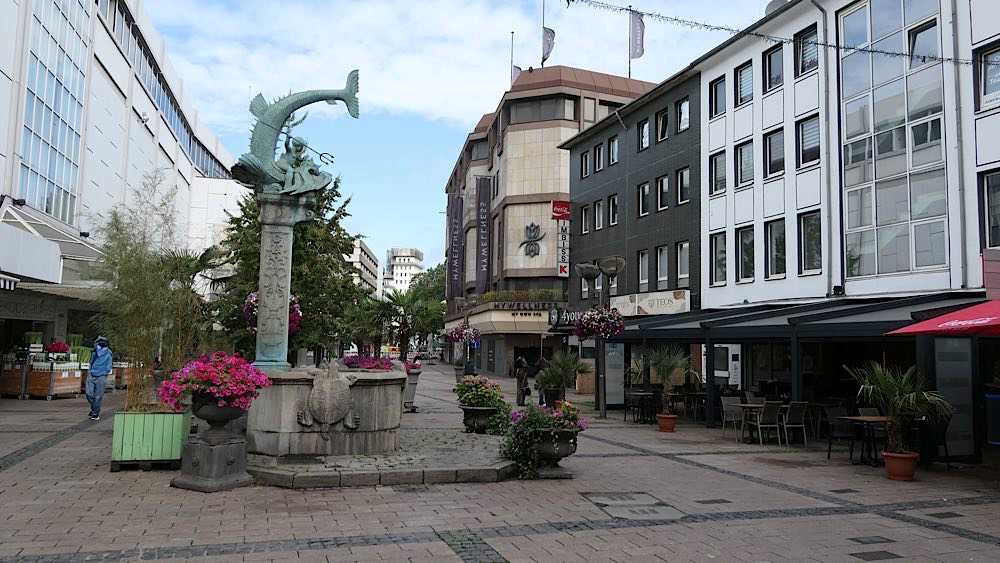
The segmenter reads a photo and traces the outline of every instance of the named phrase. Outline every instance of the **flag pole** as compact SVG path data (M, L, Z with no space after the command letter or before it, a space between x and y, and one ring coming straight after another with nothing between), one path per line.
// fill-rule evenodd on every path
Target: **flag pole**
M632 6L628 4L628 15L627 19L628 31L628 43L627 47L628 67L628 78L631 78L631 72L632 32Z
M542 31L542 40L541 44L542 52L541 67L544 68L545 60L545 31L545 0L542 0L541 9L542 9L541 13Z
M514 33L513 29L510 33L511 37L510 52L510 64L509 68L511 85L513 83L514 79L513 71L514 65L513 66L514 46Z

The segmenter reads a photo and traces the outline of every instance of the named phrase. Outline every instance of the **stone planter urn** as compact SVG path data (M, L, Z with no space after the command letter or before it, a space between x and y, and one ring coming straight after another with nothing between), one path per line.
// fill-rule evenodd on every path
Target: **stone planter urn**
M243 436L227 428L227 424L241 417L246 412L241 409L233 407L219 407L216 398L206 393L192 393L192 413L209 424L209 428L190 438L184 445L181 457L181 473L170 482L173 487L205 492L217 492L251 484L251 478L246 470L247 462L246 440Z
M542 429L534 431L533 442L533 448L542 467L552 467L557 466L560 460L576 452L578 430L556 429Z
M214 445L225 443L232 437L232 433L226 428L227 424L245 414L244 410L234 407L220 407L214 397L206 393L192 393L192 413L209 424L209 428L201 432L199 436L204 442Z
M403 404L406 411L413 413L418 411L414 404L416 390L422 369L418 368L408 369L406 373L407 373L406 383L404 391L404 400Z
M478 407L459 405L463 412L463 423L466 429L466 432L480 434L485 434L489 419L499 411L496 407Z

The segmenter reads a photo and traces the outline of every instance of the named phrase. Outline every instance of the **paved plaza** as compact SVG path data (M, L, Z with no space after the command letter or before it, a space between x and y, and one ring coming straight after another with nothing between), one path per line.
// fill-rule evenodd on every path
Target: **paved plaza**
M0 401L0 561L159 560L232 561L304 560L317 561L862 561L893 559L912 561L1000 561L1000 489L997 482L968 467L922 469L915 483L886 481L880 469L848 464L846 450L837 448L828 463L824 443L808 450L738 445L732 437L688 423L669 436L650 427L626 424L619 414L594 424L580 438L578 453L562 462L576 479L435 485L405 485L309 490L251 487L213 495L169 488L172 471L125 471L110 474L111 416L90 424L83 398L50 401ZM418 390L420 413L403 415L407 437L425 428L431 437L461 425L461 413L453 401L451 367L427 367ZM108 396L109 410L120 408L124 393Z

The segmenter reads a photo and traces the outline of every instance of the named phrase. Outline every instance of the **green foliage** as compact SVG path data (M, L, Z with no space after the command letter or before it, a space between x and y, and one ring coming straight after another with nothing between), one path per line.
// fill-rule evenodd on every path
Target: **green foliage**
M420 299L439 303L445 300L446 265L441 263L426 270L413 277L409 287L408 292L418 295Z
M538 477L538 469L542 464L535 446L543 440L554 440L556 435L552 430L582 431L586 429L586 420L581 418L575 406L568 402L563 402L559 410L530 405L525 409L514 413L510 416L506 434L502 443L500 452L503 457L516 463L518 477L522 479L531 479Z
M486 433L490 435L503 436L509 432L511 424L511 420L512 406L504 400L501 404L497 405L499 410L496 414L490 417L487 424Z
M380 354L382 342L387 333L392 314L392 307L390 303L367 296L363 296L347 308L343 321L344 327L344 333L351 342L355 343L360 351L369 346L373 349L374 355Z
M478 303L503 302L553 302L566 301L566 294L562 290L541 288L543 289L513 290L489 291L473 298Z
M926 390L926 382L917 373L913 365L906 370L885 366L873 360L861 366L853 368L843 367L859 384L858 398L866 404L877 407L890 419L887 425L887 451L894 453L898 452L911 451L908 441L909 430L916 419L926 416L930 418L949 417L953 410L951 406L938 392Z
M386 297L386 301L390 306L390 315L387 327L400 349L400 353L403 358L409 349L410 342L413 337L423 339L439 331L443 326L443 309L440 302L425 298L422 294L413 291L401 292L394 290Z
M500 407L507 404L504 400L501 386L497 383L490 381L486 376L465 376L453 389L457 396L460 405L471 407Z
M590 373L591 369L589 365L581 361L578 356L560 351L555 353L547 362L545 367L537 374L535 386L538 389L559 389L575 385L577 375Z

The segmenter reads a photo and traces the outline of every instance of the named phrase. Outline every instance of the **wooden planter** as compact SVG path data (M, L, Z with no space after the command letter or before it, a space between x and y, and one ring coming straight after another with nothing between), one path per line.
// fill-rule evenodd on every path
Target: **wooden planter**
M80 393L82 378L82 371L78 369L38 369L34 365L28 375L27 394L32 397L50 399L59 396L74 396Z
M123 466L159 463L168 463L172 469L178 469L180 465L182 447L190 433L191 421L191 413L151 413L126 412L114 414L111 471L118 471Z

